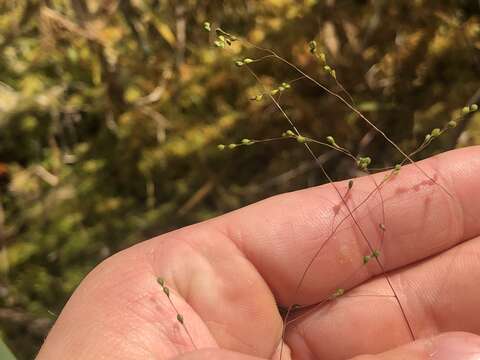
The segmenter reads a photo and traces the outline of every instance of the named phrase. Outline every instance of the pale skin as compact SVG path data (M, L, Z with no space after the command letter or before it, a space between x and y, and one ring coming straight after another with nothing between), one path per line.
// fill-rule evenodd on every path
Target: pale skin
M380 197L376 195L354 213L365 234L373 244L380 246L381 230L386 232L379 259L388 271L388 276L398 296L397 301L375 261L362 266L362 257L368 253L368 246L351 220L345 221L315 259L299 291L294 291L307 264L338 222L348 213L331 184L276 196L222 216L144 241L109 258L94 269L82 282L62 311L38 355L38 359L228 359L242 360L279 357L282 321L277 304L315 304L327 298L341 286L347 291L344 295L303 312L301 316L287 327L283 342L282 359L474 359L473 353L480 357L480 286L480 147L472 147L442 154L417 164L449 191L450 195L427 179L412 165L406 166L382 188L385 230L378 227L382 217ZM375 188L371 178L356 178L346 201L352 209ZM195 344L191 342L157 281L158 276L163 278ZM343 195L348 188L347 181L335 184ZM377 174L374 178L380 183L386 174ZM413 341L406 319L415 336Z

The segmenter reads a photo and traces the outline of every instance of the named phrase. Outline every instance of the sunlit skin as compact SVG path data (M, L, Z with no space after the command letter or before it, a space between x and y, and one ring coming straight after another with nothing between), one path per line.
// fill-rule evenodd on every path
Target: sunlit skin
M385 218L381 229L382 208L378 193L353 213L370 242L381 248L379 257L398 296L394 297L375 260L363 265L363 257L369 253L364 240L351 220L345 221L328 241L310 268L299 290L295 291L307 264L338 222L348 213L331 184L276 196L219 217L150 239L116 254L99 265L84 279L62 311L38 355L38 359L233 359L278 358L282 346L282 359L348 359L356 356L360 359L441 359L444 352L469 344L480 349L480 321L479 311L480 292L480 146L444 153L417 164L447 190L451 196L412 165L405 166L385 184L381 191ZM281 347L282 321L277 304L315 304L329 297L340 287L346 290L343 296L296 314L298 318L288 326ZM371 178L363 177L354 180L346 200L351 209L376 188ZM163 278L195 344L191 342L157 280L158 276ZM349 182L335 183L342 194L348 190ZM386 174L381 172L374 177L379 184ZM380 241L382 231L386 234L381 246ZM418 341L413 342L409 327ZM379 354L372 358L361 354Z

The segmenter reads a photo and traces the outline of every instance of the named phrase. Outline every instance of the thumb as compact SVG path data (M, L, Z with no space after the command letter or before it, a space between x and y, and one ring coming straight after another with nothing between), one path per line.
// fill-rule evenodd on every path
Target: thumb
M186 353L179 356L173 360L263 360L260 358L243 354L222 349L218 349L202 349Z
M401 360L405 359L414 360L471 360L480 359L480 336L471 333L461 332L451 332L438 335L432 338L425 339L421 339L377 355L362 355L356 357L350 360Z

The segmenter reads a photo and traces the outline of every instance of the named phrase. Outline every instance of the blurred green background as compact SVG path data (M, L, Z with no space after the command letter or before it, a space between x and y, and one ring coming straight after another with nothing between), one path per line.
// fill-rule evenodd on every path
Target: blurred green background
M2 0L0 8L0 334L19 359L32 358L69 296L88 271L109 255L149 237L217 215L277 193L319 184L325 181L302 147L290 140L239 148L232 151L217 151L216 144L279 136L289 126L270 103L248 101L260 89L245 69L234 66L233 59L265 55L251 49L219 49L212 46L212 36L202 28L204 20L274 50L335 90L339 90L309 53L307 43L314 38L336 70L338 78L353 96L357 107L407 151L415 148L430 130L451 120L465 104L480 100L480 2L475 0L356 1L328 0L202 1L192 0ZM401 158L394 150L337 101L306 81L297 81L280 100L303 133L316 138L334 135L338 143L357 153L373 156L375 167L393 164ZM480 143L479 115L469 117L425 151L422 157L450 148ZM267 59L253 66L265 83L275 86L299 75L287 67ZM331 175L337 179L353 175L353 166L336 153L315 148Z

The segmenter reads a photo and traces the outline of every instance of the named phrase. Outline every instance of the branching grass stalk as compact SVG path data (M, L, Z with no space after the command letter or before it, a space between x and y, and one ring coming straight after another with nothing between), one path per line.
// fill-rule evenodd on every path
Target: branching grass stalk
M350 217L366 243L371 253L375 251L371 243L354 215L347 202L322 164L317 161L317 157L307 142L303 142L305 147L314 160L318 165L322 173L328 181L333 187L335 191L340 198ZM393 287L384 267L377 257L374 257L381 270L389 286L396 298L412 339L412 340L416 340L411 326L395 290ZM293 298L297 297L309 270L323 247L323 245L309 263L300 278L294 291ZM283 108L273 96L269 94L270 98L298 136L302 136L298 129L290 118L286 113ZM285 335L288 318L293 308L291 304L286 313L282 333L282 340ZM255 72L251 68L247 66L248 71L252 74L263 89L265 90L265 87ZM283 341L281 341L280 358L281 359L283 351Z

